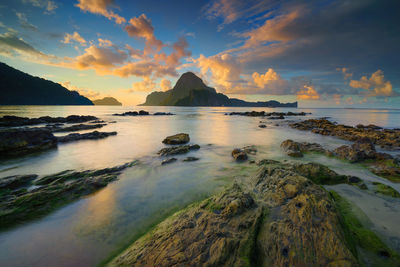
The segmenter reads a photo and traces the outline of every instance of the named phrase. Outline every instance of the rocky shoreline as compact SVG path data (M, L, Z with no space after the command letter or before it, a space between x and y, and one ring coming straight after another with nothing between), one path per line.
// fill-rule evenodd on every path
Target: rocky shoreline
M329 136L334 136L344 140L353 141L357 141L364 138L368 138L373 144L378 145L385 149L392 150L400 150L400 129L384 129L378 126L374 125L369 125L365 126L360 124L355 127L350 126L341 124L337 124L326 119L322 118L323 119L310 119L303 121L290 124L288 125L296 130L310 131L314 133Z
M22 156L58 147L58 144L81 140L94 140L106 138L117 134L117 132L103 132L95 131L87 133L71 133L64 136L54 136L53 133L68 132L72 132L102 128L108 124L94 116L71 115L66 117L51 117L47 116L36 118L29 118L13 116L5 116L0 118L0 158L6 158ZM29 126L41 125L39 124L46 124L45 126L31 127L26 127ZM69 126L64 126L64 123L73 124ZM82 124L82 122L87 122L91 124Z
M396 266L400 264L400 256L381 241L376 234L362 225L356 215L352 213L349 203L334 192L327 192L318 185L326 181L343 183L343 177L326 168L317 168L312 164L291 165L269 160L259 161L260 169L256 176L247 178L243 183L236 183L219 194L203 201L192 205L168 218L136 241L131 246L110 262L109 266L244 266L340 266L379 265ZM327 180L314 179L316 174L319 178L323 172Z
M282 150L289 156L294 157L303 157L303 153L311 152L324 154L330 157L334 157L354 163L360 163L364 165L372 172L393 182L400 182L400 157L394 157L387 153L377 152L374 145L366 136L361 139L358 139L354 144L341 146L331 151L324 148L319 144L315 143L310 143L304 142L300 143L292 140L285 140L281 145Z

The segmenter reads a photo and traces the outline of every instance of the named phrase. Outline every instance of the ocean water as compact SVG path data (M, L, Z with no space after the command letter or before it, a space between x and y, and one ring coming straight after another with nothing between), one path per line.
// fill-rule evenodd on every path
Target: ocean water
M139 164L128 169L117 180L98 192L74 202L42 218L0 233L0 266L92 266L98 264L128 244L149 227L173 211L216 192L244 175L250 175L256 171L256 166L247 163L235 164L230 155L232 149L254 144L258 150L253 160L266 158L293 161L282 153L279 147L281 142L287 139L320 143L330 149L349 142L338 139L292 129L280 121L264 120L268 128L262 129L258 127L260 118L223 115L228 112L252 110L310 112L306 117L288 117L288 120L301 120L307 118L328 117L335 121L349 125L372 124L390 128L400 128L400 110L346 109L308 109L200 107L134 107L92 106L2 106L0 110L0 116L13 115L30 117L80 115L94 115L108 123L101 131L117 131L119 135L100 140L79 141L60 145L55 149L16 159L0 161L0 178L17 174L33 174L46 175L69 169L82 170L111 167L139 159ZM400 201L374 195L346 185L331 186L366 213L373 228L395 249L400 252ZM189 133L192 143L201 145L201 149L178 157L178 161L172 164L161 166L161 160L157 155L157 151L165 146L161 142L165 137L180 132ZM379 181L400 190L400 184L396 184L376 176L361 166L318 155L308 155L298 160L320 162L340 173L355 175L367 181ZM158 111L175 113L175 116L158 116L118 117L111 114L141 109L154 113ZM195 162L181 162L186 156L194 156L201 159Z

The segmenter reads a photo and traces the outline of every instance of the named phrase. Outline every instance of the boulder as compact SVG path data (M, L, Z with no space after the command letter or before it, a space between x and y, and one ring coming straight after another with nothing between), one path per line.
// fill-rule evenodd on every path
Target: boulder
M231 154L233 158L237 161L244 161L248 159L247 152L242 149L237 149L237 148L233 150Z
M190 138L188 134L184 133L180 133L170 136L166 137L162 142L162 143L171 145L184 144L188 143L190 140Z
M292 157L303 157L303 155L300 149L300 144L292 140L288 139L288 140L283 141L280 146L281 146L282 150L288 155Z

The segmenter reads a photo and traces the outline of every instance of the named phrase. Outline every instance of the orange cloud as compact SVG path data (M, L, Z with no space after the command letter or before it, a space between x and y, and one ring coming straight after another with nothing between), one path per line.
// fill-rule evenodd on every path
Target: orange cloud
M236 58L229 54L220 54L215 56L207 57L202 55L194 61L201 70L202 75L206 75L210 71L212 80L218 88L218 89L223 91L232 90L237 86L237 82L240 80L241 70L240 63L236 61Z
M368 96L390 96L395 95L395 93L392 89L392 85L390 81L385 81L384 75L382 70L378 70L369 77L371 78L367 78L367 76L362 76L360 80L351 80L349 84L351 87L356 88L360 88L366 90L367 97Z
M311 86L304 85L304 88L297 92L297 99L304 100L318 100L320 99L320 95L318 93L315 89L314 86L310 85Z
M72 42L73 41L77 42L81 45L85 47L87 42L86 41L79 33L75 31L73 34L69 34L67 33L62 41L63 43L68 44Z
M265 74L261 74L261 75L256 72L253 73L252 76L254 82L258 87L263 88L269 83L272 81L276 81L281 79L279 75L271 68L269 68L267 72Z
M60 83L61 85L69 90L73 91L77 91L80 94L90 99L93 99L101 97L101 95L100 93L87 88L83 88L76 86L72 85L70 81L65 81Z
M350 95L347 99L346 97L346 100L345 100L348 105L353 105L354 104L353 99Z
M94 14L98 14L102 15L111 20L114 19L117 24L121 24L126 22L125 18L122 17L112 11L109 10L108 7L113 6L115 7L114 0L78 0L78 3L75 5L78 7L83 11L85 12L89 12Z
M156 52L160 51L163 46L162 41L156 39L154 35L154 29L152 25L151 20L147 18L147 17L144 13L138 17L134 17L129 20L129 24L124 27L129 36L139 38L144 38L146 41L146 46L144 52L146 54L152 53L155 49Z
M255 29L251 31L244 33L243 36L248 38L244 44L243 48L247 48L254 47L267 42L276 41L286 42L294 39L296 37L286 32L285 29L289 24L293 23L293 21L299 17L299 11L297 10L288 14L279 16L273 19L267 20L262 26Z
M149 77L143 77L143 80L139 82L134 82L132 85L132 89L129 90L129 92L149 92L154 91L156 87L156 83Z
M166 91L170 89L171 89L171 81L166 79L162 79L160 82L160 87L162 91Z

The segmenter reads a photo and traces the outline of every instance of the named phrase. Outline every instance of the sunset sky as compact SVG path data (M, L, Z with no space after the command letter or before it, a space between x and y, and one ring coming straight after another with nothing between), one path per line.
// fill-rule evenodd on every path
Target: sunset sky
M170 89L181 74L187 71L195 72L209 85L230 96L252 101L273 99L285 102L299 101L299 107L400 107L400 0L374 1L370 0L352 1L266 1L250 0L246 1L230 0L203 1L99 0L18 0L10 1L0 0L0 61L27 73L61 83L66 87L77 91L93 100L106 96L113 96L126 105L134 105L142 103L149 92Z

